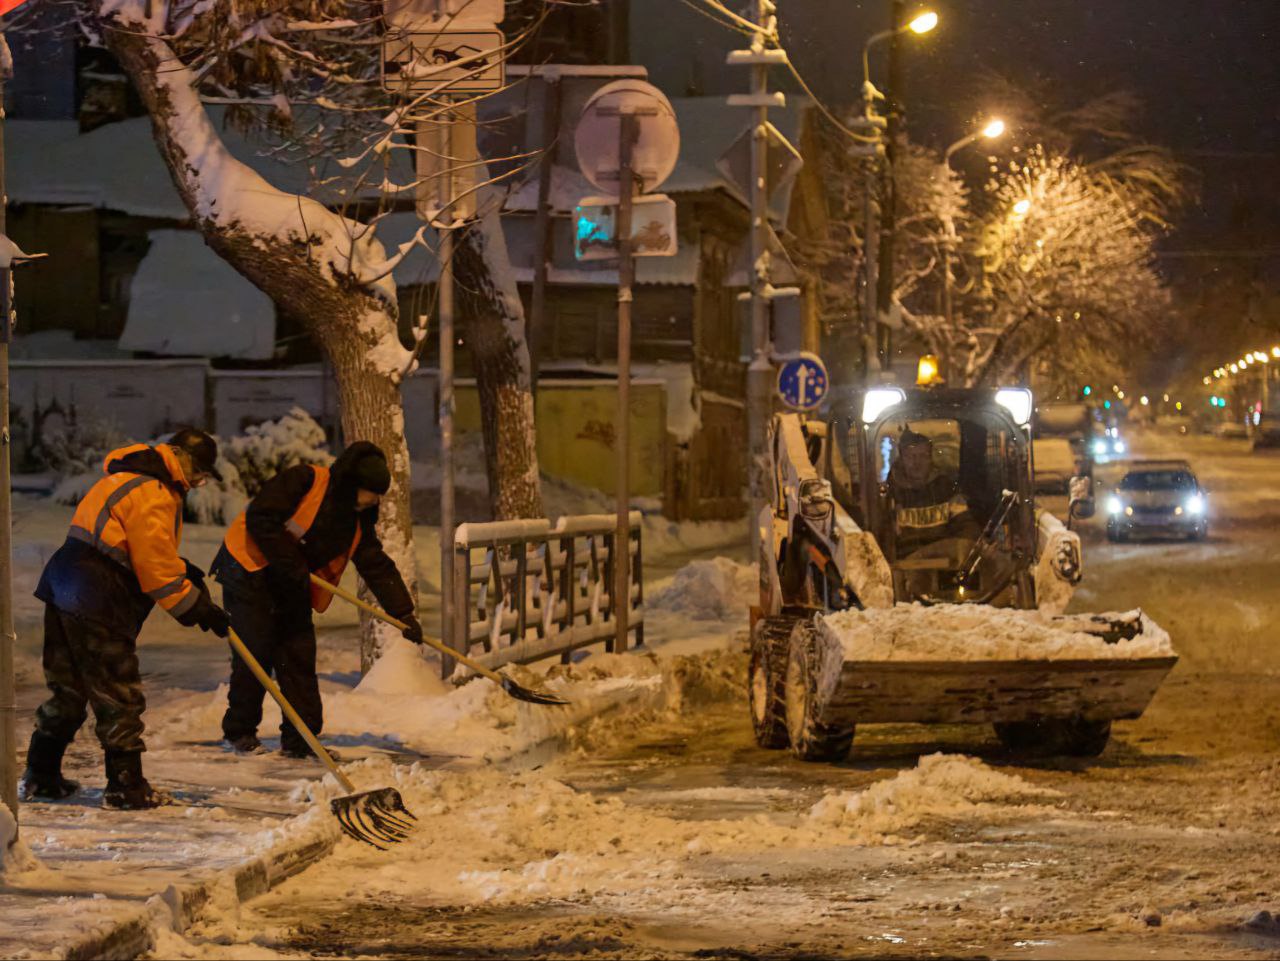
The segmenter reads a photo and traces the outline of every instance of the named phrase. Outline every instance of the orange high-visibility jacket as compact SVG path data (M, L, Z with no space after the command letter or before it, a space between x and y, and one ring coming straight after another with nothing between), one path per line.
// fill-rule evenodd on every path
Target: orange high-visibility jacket
M95 484L77 506L67 537L84 542L133 573L143 593L176 618L195 605L200 592L186 576L186 564L177 553L182 531L183 494L189 488L173 448L162 444L152 448L161 457L172 481L168 484L154 476L126 471L110 472L113 464L130 454L148 450L148 445L137 444L114 450L104 461L106 476Z
M296 541L302 541L314 523L328 489L331 474L328 468L310 464L315 476L310 487L285 525L286 532ZM247 571L254 572L267 567L268 561L247 531L247 508L236 519L228 530L224 542L226 549ZM345 553L328 561L321 569L313 572L330 583L338 584L346 567L361 542L361 526L357 523L351 545ZM331 602L333 594L311 584L310 599L312 608L319 613L325 611Z

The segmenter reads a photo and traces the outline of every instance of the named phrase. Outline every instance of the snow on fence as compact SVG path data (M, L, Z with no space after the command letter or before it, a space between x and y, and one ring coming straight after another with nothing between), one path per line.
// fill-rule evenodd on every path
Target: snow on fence
M603 641L610 652L616 650L613 585L616 515L604 514L561 517L553 527L546 519L461 524L455 533L453 571L454 616L448 646L491 668L513 663L526 663L558 655L566 662L573 651ZM633 633L638 646L644 637L640 512L630 513L630 588L628 602L628 634ZM456 662L446 657L443 672L448 678Z

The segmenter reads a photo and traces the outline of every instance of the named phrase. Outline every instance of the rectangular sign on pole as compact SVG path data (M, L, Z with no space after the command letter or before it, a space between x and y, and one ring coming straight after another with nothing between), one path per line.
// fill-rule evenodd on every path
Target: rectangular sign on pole
M505 0L384 0L384 15L388 24L411 30L420 29L415 25L432 21L442 21L440 25L460 29L483 26L492 27L503 20L505 15Z
M576 206L574 236L575 258L582 261L616 259L619 255L619 202L617 198L601 197L585 197ZM671 198L664 194L638 195L633 199L631 239L633 256L673 256L677 253L676 204Z
M387 35L384 44L382 87L389 92L407 94L430 92L439 88L440 94L471 94L498 91L504 86L504 36L500 30L464 30L442 29Z

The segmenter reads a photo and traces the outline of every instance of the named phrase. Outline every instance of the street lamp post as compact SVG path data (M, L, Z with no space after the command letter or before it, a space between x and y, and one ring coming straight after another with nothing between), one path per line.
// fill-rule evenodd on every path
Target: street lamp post
M868 163L864 204L864 378L870 382L873 372L882 370L879 345L879 317L889 312L892 294L892 269L894 226L896 209L892 171L899 132L901 108L897 98L901 85L901 59L898 39L905 33L926 34L937 26L939 16L931 11L923 12L909 21L905 21L904 0L893 0L893 27L869 36L862 49L864 118L866 132L876 138L875 149ZM871 46L886 39L891 40L889 79L886 96L877 90L870 78L869 55ZM887 118L875 114L875 99L886 99ZM877 162L882 148L884 152L885 164L882 176L878 178ZM877 178L881 183L882 203L877 207L875 192Z
M949 335L953 324L953 280L951 266L953 248L958 242L954 221L948 216L946 227L947 233L942 245L943 269L943 312L946 329ZM984 127L952 143L944 152L944 167L950 170L950 160L957 151L982 139L992 140L1002 136L1006 128L1004 122L998 118L992 118ZM949 357L945 356L942 359L944 366L949 362Z

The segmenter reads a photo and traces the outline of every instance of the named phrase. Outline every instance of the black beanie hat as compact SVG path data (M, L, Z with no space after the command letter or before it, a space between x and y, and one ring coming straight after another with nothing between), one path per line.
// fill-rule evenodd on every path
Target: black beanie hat
M370 452L358 458L350 470L349 478L356 488L365 490L381 495L386 494L390 487L391 479L386 459L380 452Z

